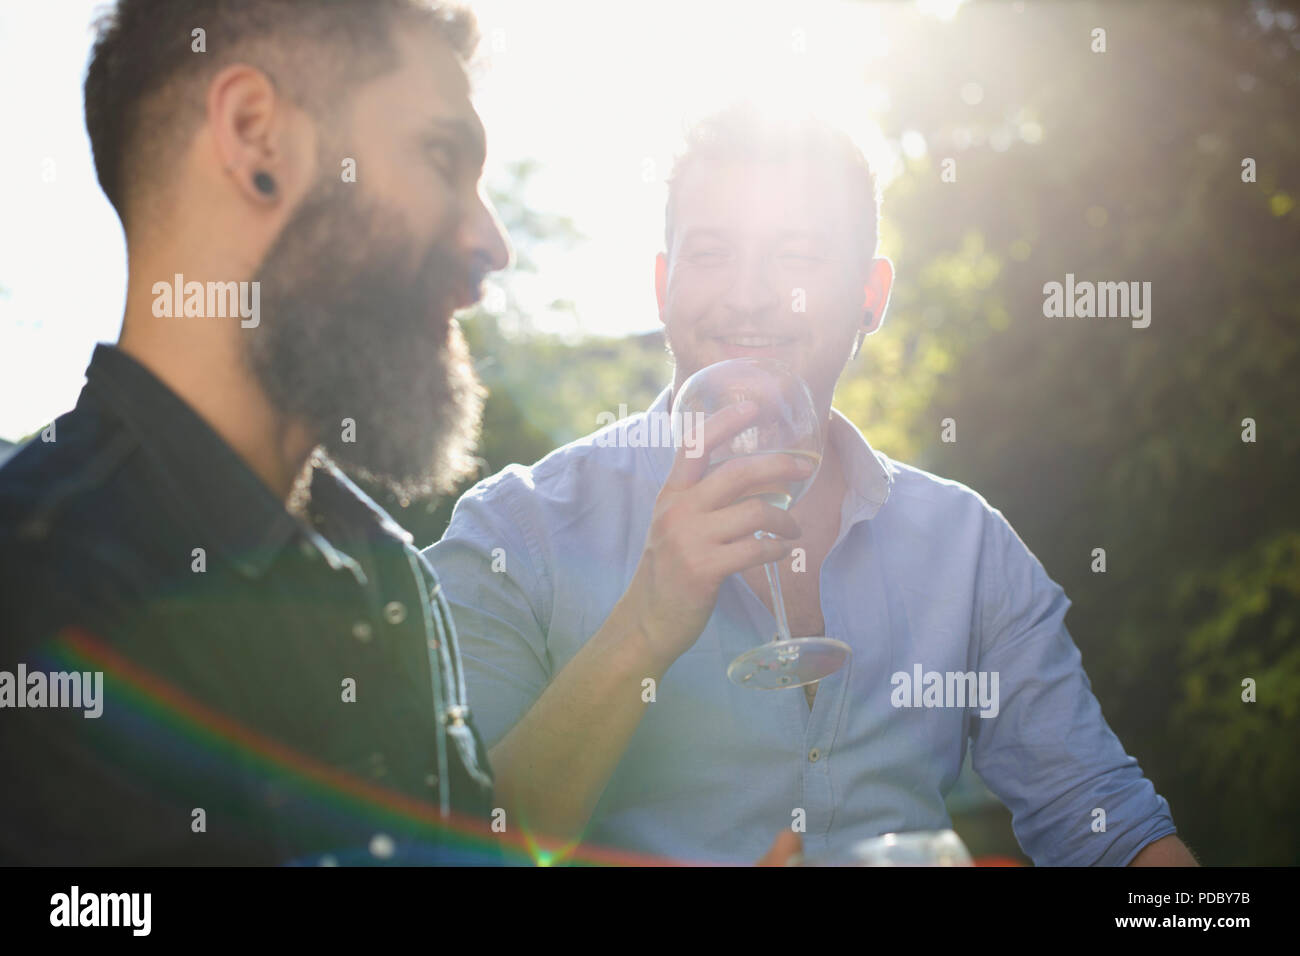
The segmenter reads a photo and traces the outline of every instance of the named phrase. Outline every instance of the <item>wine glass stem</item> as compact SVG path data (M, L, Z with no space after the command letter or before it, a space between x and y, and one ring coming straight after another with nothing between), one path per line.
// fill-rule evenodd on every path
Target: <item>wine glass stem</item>
M766 574L772 596L773 612L778 628L777 640L787 641L791 639L780 583L778 565L774 562L763 565ZM765 532L756 532L756 536L762 536Z

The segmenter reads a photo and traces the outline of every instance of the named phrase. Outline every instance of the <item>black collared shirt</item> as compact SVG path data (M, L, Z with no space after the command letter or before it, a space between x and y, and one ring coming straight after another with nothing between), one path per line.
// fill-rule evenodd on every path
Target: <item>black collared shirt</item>
M197 414L144 367L114 347L97 347L77 406L0 468L0 774L0 861L8 863L481 863L495 860L487 831L492 785L486 753L468 710L455 635L436 577L403 530L327 460L315 459L307 518L296 518ZM80 673L89 693L102 672L102 713L95 718L85 697L76 707L70 674Z

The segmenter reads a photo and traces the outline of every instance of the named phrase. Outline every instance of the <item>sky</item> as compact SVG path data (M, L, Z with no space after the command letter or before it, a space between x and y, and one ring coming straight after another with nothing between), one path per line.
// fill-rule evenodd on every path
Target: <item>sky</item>
M889 107L887 90L871 78L891 50L880 6L834 0L801 2L666 0L640 4L569 0L481 0L472 3L483 36L473 98L488 132L487 186L505 186L510 165L528 159L538 166L522 198L538 212L569 216L583 238L571 246L536 249L536 272L502 277L537 329L569 336L630 334L658 328L652 285L654 255L662 249L665 178L688 121L738 95L798 96L802 90L815 95L823 110L857 136L887 186L900 147L879 139L874 123ZM83 121L81 86L99 0L0 0L0 402L0 437L14 440L34 431L74 405L94 343L117 340L125 294L125 246L119 222L97 184ZM942 19L951 19L962 0L917 0L915 7ZM573 303L572 309L549 308L558 299ZM925 146L903 137L908 150Z

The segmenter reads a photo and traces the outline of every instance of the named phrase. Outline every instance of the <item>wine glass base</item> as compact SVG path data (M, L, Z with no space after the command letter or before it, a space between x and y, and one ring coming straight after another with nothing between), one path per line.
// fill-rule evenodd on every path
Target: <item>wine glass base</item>
M851 648L842 641L825 637L807 637L775 641L753 648L734 659L727 669L728 678L738 686L755 689L782 689L799 687L816 682L836 672L851 655Z

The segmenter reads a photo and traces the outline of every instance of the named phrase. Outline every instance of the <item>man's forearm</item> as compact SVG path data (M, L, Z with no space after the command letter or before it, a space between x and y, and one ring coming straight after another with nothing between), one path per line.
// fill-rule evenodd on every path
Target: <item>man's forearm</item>
M1185 845L1175 835L1170 834L1145 846L1128 865L1133 866L1199 866L1199 864Z
M660 679L669 662L656 661L621 601L603 625L557 676L521 720L490 752L499 801L529 834L566 842L580 835L647 707L642 695L644 678Z

